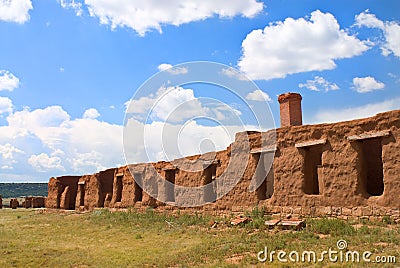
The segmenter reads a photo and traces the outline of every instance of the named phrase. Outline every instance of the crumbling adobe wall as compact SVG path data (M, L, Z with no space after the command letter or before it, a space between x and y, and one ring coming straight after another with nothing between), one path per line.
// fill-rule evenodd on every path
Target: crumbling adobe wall
M151 165L147 164L134 164L136 165L131 165L124 167L124 180L126 176L128 178L124 181L127 185L123 190L123 202L128 203L133 205L131 206L138 204L142 206L143 202L153 204L155 203L155 200L151 200L150 196L143 190L143 183L147 183L144 180L148 179L145 176L147 168Z
M46 202L46 207L49 208L75 209L75 202L77 193L78 183L80 176L62 176L64 177L50 178L48 185L48 196Z
M10 200L10 208L14 209L18 208L20 204L19 205L18 199L14 198Z
M95 175L97 178L99 183L98 184L99 189L98 192L99 196L98 207L109 207L110 205L113 194L113 180L116 168L112 168L98 173Z
M226 150L224 151L207 153L202 155L197 155L185 158L175 160L171 163L159 162L154 165L161 178L158 185L158 197L161 199L165 199L172 204L188 204L188 201L212 202L216 198L217 192L215 179L223 173L226 167L226 158L221 157L222 155L226 155ZM197 191L189 191L184 188L197 188ZM201 187L210 183L214 183L208 188ZM166 183L166 180L173 182L173 185Z
M24 201L22 203L22 207L27 208L40 208L45 207L45 202L46 198L45 197L35 196L31 196L29 197L25 197Z
M116 168L112 168L92 175L87 175L80 177L76 183L76 199L74 199L74 207L79 208L86 209L90 209L102 207L110 207L112 199L113 191L113 180Z
M79 178L77 192L76 205L75 203L76 208L78 208L90 210L96 207L98 207L99 203L99 182L98 182L96 174L92 175L86 175Z
M225 195L216 201L215 208L221 210L231 210L236 208L234 207L249 207L257 205L261 200L258 195L257 190L254 186L258 179L255 179L258 162L258 158L252 152L253 149L259 149L264 148L273 149L275 146L275 136L274 131L263 133L251 131L237 133L233 144L226 151L220 152L218 154L224 167L223 171L227 171L222 175L227 177L227 179L236 178L239 182ZM217 189L224 190L224 186L220 182L218 176L217 181ZM273 154L268 153L265 157L269 157L271 162L273 161ZM241 171L243 167L242 163L247 163L244 172ZM264 173L264 177L260 178L262 181L268 175ZM238 179L238 174L240 174L243 173L242 177ZM264 141L262 144L262 137ZM274 190L268 190L271 192Z
M221 198L204 206L204 210L236 210L240 208L250 208L257 205L266 207L273 211L280 211L284 209L300 211L302 215L314 215L319 207L329 215L340 210L333 208L339 208L347 214L361 214L358 210L353 213L352 208L372 207L371 211L386 211L400 207L400 167L399 163L400 155L400 110L379 114L371 118L330 124L291 126L283 127L273 131L262 133L252 131L237 133L234 142L225 150L200 156L193 156L186 158L203 167L185 166L182 159L175 160L171 163L165 162L134 164L72 179L64 177L49 179L49 196L45 206L57 208L71 207L72 201L76 208L91 209L98 207L124 208L134 206L165 206L163 202L158 201L153 197L170 196L169 205L180 204L181 200L189 198L184 192L169 188L165 182L167 176L173 179L176 186L198 187L208 183L212 173L213 187L216 195ZM370 160L368 154L378 155L377 170L381 164L383 176L382 194L371 194L371 188L380 188L379 181L374 184L367 184L366 171ZM222 196L231 181L235 178L239 180L227 194ZM274 163L267 174L267 167L260 164L262 158L266 164L270 160ZM141 182L148 193L142 190L135 179ZM242 172L242 163L247 163L242 176L238 177ZM260 182L261 186L255 189L253 182ZM212 164L216 170L211 171ZM204 169L209 162L209 168ZM369 214L363 210L362 214ZM192 172L193 168L199 171ZM267 182L261 183L264 178Z
M46 201L46 197L42 197L38 196L39 197L32 197L31 202L31 207L34 208L40 208L45 207Z
M52 208L57 209L55 208L60 208L60 201L59 196L61 195L62 191L62 187L59 178L51 177L48 183L48 195L46 205L47 208Z
M307 125L281 128L277 130L277 150L274 161L275 184L274 195L266 204L285 206L293 206L293 204L304 207L323 206L344 206L351 207L367 205L372 205L390 207L400 207L400 201L398 197L400 193L400 168L399 164L400 154L400 130L400 110L375 115L371 118L331 124ZM381 137L383 170L384 174L384 191L382 196L370 196L366 191L361 179L363 168L360 163L360 152L363 140L351 141L347 138L354 135L369 134L389 130L391 135ZM322 192L314 195L304 193L304 158L305 152L308 148L296 148L296 144L313 141L326 139L326 143L318 146L322 146L322 165L319 171L320 181Z
M141 197L137 196L139 191L143 191L140 189L135 189L139 187L135 182L134 179L129 170L129 166L124 166L126 167L121 167L115 170L115 174L113 176L113 194L110 206L116 208L120 208L133 207L137 201L141 200ZM138 165L136 168L141 175L144 171L144 167L142 164L142 169L140 170ZM119 196L120 200L116 200ZM120 182L117 180L121 180ZM122 183L121 185L118 183ZM120 193L117 192L120 191Z
M79 180L80 176L65 176L60 178L62 193L61 191L60 202L60 208L67 209L71 209L69 210L75 209L75 204L77 192L77 183Z
M32 206L32 199L29 197L25 197L25 199L22 203L22 207L27 208L31 208Z
M123 167L110 169L91 175L86 175L79 178L77 189L77 197L75 203L76 208L83 209L90 209L102 207L107 207L124 208L134 206L136 202L140 202L144 201L148 206L152 204L155 206L156 201L151 198L147 193L143 192L134 180L127 165ZM147 164L139 164L130 166L133 172L136 172L135 176L140 176L144 182L149 175L145 173ZM119 195L122 200L117 200L118 187L120 187L121 192ZM121 180L122 185L117 185L118 180Z

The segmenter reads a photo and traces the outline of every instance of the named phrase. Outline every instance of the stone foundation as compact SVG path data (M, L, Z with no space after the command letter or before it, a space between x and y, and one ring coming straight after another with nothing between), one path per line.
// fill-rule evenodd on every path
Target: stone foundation
M352 208L346 207L322 206L303 208L305 207L285 207L276 206L274 207L265 207L265 211L267 215L274 215L279 218L294 217L292 218L309 217L325 217L345 219L352 218L360 218L374 220L380 220L384 217L390 216L394 220L400 220L400 208L372 207L373 206L351 207Z

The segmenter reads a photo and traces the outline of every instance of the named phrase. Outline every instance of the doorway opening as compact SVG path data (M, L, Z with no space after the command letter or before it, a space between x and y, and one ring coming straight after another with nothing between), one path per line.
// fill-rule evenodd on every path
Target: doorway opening
M259 201L268 199L273 195L274 173L273 168L270 161L273 161L274 153L263 153L253 153L253 157L255 158L255 163L257 163L256 171L255 176L256 185L260 185L256 190L256 194ZM267 171L268 166L271 168Z
M216 184L215 179L216 181L217 167L217 163L211 163L209 166L204 169L203 174L204 179L203 180L203 185L205 186L204 191L204 201L207 202L215 202L217 198Z
M123 175L118 175L120 176L116 176L116 197L115 202L121 202L122 198L123 184Z
M383 172L382 151L382 138L363 139L360 143L362 147L361 150L362 155L361 158L362 178L362 182L365 186L367 193L372 196L379 196L383 194L384 188L384 176Z
M320 184L318 176L318 170L322 165L322 145L318 145L314 146L304 147L304 166L303 164L304 180L303 189L305 194L316 195L320 194Z
M142 174L137 173L135 174L134 175L134 203L138 202L142 202L143 195L143 191L140 185L144 184L143 183L142 178Z
M165 170L165 178L168 183L165 184L166 197L166 201L169 202L175 202L175 179L176 169L171 169L169 170Z
M85 184L83 183L79 183L79 187L80 197L79 206L84 206L85 189Z

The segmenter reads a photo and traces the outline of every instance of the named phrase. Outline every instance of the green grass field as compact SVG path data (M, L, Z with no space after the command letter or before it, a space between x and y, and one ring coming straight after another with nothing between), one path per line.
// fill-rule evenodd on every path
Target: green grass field
M382 265L378 267L397 267L400 263L400 225L392 224L388 218L382 223L320 219L308 219L306 229L298 231L269 230L262 224L266 218L253 211L253 221L243 226L229 226L229 217L219 218L207 216L178 213L171 215L157 213L150 209L141 214L135 211L110 213L106 210L97 210L83 214L73 213L38 213L34 210L16 209L18 210L4 209L0 211L0 267L180 267L189 267L196 266L207 267L268 266L279 267L308 266L325 267L377 267L374 263L334 263L326 261L319 263L301 262L297 263L289 262L285 264L278 261L261 263L257 259L257 253L267 246L269 250L297 251L312 250L319 253L330 248L337 250L336 242L341 239L347 240L349 250L372 251L371 259L378 255L387 256L395 256L397 263ZM218 221L217 228L210 228L210 221Z

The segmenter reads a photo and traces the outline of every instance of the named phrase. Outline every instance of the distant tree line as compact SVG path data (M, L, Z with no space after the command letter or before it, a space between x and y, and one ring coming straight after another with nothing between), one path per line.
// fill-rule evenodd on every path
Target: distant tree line
M0 183L0 195L4 198L12 198L28 196L47 196L48 192L48 188L47 183Z

